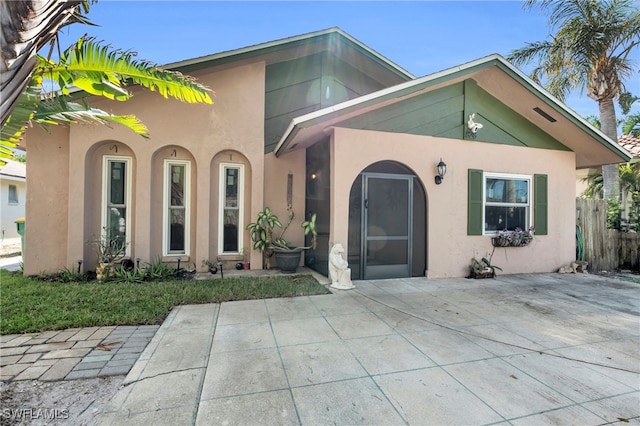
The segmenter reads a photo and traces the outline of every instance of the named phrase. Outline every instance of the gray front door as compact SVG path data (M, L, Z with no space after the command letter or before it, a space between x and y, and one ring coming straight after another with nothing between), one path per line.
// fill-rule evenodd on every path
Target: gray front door
M363 173L362 208L361 269L363 273L363 279L377 279L407 277L411 276L412 243L411 239L412 231L413 176L387 174Z

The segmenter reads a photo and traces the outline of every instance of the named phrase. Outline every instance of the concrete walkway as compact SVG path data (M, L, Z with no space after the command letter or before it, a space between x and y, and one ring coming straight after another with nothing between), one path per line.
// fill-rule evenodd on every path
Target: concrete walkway
M430 279L359 281L356 289L322 296L231 302L215 305L180 306L172 311L127 377L124 385L100 419L100 425L315 424L369 425L534 424L640 424L640 285L596 276L550 274L501 276L494 280Z

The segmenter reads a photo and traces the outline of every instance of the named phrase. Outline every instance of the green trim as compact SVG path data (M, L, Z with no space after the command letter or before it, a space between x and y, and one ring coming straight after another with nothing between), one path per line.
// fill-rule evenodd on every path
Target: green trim
M477 85L476 81L468 79L464 81L465 104L464 119L465 126L464 138L485 142L554 150L570 151L570 149L484 90ZM471 114L476 114L475 121L484 125L474 138L467 130L466 124Z
M535 235L548 235L548 176L545 174L536 174L534 177L534 219Z
M473 169L468 169L468 218L467 222L468 226L467 235L483 235L483 170Z

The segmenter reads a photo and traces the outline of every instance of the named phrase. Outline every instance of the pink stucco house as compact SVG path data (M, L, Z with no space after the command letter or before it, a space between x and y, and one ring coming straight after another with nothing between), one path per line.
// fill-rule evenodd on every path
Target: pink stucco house
M194 77L215 90L214 105L186 105L134 87L135 97L126 103L91 100L98 108L137 115L148 127L152 138L147 142L122 127L76 126L46 132L30 129L25 140L29 154L25 273L53 272L82 260L84 270L96 267L92 252L85 242L106 227L127 237L130 258L195 264L200 270L203 259L234 264L249 252L252 269L261 268L261 253L252 250L246 227L266 205L283 217L289 202L298 215L288 237L302 245L304 237L298 225L311 211L318 214L319 245L303 262L326 275L329 245L342 243L355 279L410 277L461 277L467 275L471 257L484 257L493 250L491 239L498 230L536 227L535 239L526 247L496 248L492 261L508 273L550 272L575 259L575 170L628 160L630 155L497 54L418 78L346 33L334 28L166 65ZM446 175L436 180L437 164L446 163Z

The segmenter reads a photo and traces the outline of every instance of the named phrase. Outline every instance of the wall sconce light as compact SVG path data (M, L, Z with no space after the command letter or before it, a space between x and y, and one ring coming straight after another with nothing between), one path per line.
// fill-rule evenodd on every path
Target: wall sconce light
M446 164L440 158L440 160L436 167L437 171L437 175L435 177L435 183L438 185L442 183L444 176L446 173Z

